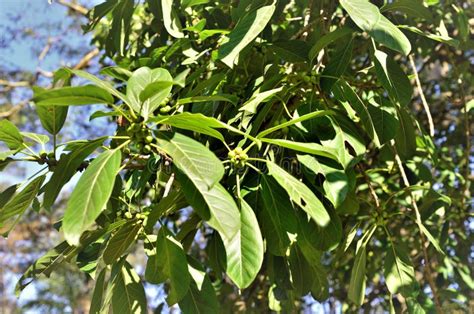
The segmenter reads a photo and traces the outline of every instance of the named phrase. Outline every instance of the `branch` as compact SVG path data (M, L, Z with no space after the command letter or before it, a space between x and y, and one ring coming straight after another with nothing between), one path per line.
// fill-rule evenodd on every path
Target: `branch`
M13 81L9 81L0 79L0 85L2 86L13 87L11 88L20 87L26 87L30 86L30 82L26 81L16 81L18 82Z
M88 66L89 62L96 56L99 54L99 50L100 49L96 48L92 50L85 55L84 56L84 57L72 68L76 70L81 69Z
M73 11L82 15L87 16L87 15L89 11L88 9L78 4L63 0L57 0L57 3L67 7L68 8Z
M431 137L434 137L434 125L432 117L430 111L429 106L426 100L419 78L418 73L414 59L412 55L409 55L409 61L413 71L414 72L415 80L420 97L425 111L427 115L429 126L429 132Z
M427 274L427 280L433 295L433 300L435 305L436 311L439 314L443 313L439 297L437 290L436 285L433 279L433 274L431 269L431 265L428 253L426 247L425 243L427 242L424 234L422 230L422 224L420 212L418 207L414 196L411 190L407 189L410 196L412 206L415 212L416 222L418 226L421 244L423 255L425 262L425 270ZM404 184L407 188L411 187L409 182L401 160L399 155L396 149L394 140L391 140L390 144L394 153L395 159L401 175Z

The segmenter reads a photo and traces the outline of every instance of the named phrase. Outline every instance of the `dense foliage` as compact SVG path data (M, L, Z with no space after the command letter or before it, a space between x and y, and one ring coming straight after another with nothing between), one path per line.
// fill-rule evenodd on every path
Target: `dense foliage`
M469 266L472 262L471 131L472 100L470 94L472 46L467 2L398 0L370 2L366 0L251 1L165 0L108 0L88 12L89 23L84 27L102 53L100 76L73 67L56 70L50 88L35 87L33 101L42 126L49 135L21 131L8 119L0 120L0 139L10 150L1 152L0 168L5 171L13 163L27 161L44 165L43 169L21 185L14 185L0 193L0 228L6 237L29 208L50 213L58 208L57 199L65 184L82 171L56 229L66 238L27 269L15 288L18 293L39 276L49 275L63 263L74 264L96 281L90 312L145 313L148 309L143 282L165 285L168 306L177 304L185 314L245 311L296 311L314 302L307 295L337 311L379 308L413 313L463 311L472 306L474 283ZM89 118L115 122L116 133L66 142L58 135L67 118L69 106L105 104ZM148 258L145 270L138 270L127 256L136 250L144 250ZM44 149L52 139L52 152Z

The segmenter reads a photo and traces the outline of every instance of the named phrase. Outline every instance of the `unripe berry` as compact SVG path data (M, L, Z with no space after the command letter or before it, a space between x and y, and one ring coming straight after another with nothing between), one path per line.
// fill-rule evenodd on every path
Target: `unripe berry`
M150 153L151 151L151 146L149 145L145 145L143 148L143 152L146 153Z
M234 151L229 151L228 154L229 159L230 158L234 158L236 156L236 152Z
M161 108L160 109L160 113L162 114L166 114L170 112L172 108L170 107L172 106L167 105Z
M242 154L243 150L241 147L236 147L234 150L237 155L238 155Z
M153 140L153 136L149 135L145 137L145 142L147 143L151 143Z

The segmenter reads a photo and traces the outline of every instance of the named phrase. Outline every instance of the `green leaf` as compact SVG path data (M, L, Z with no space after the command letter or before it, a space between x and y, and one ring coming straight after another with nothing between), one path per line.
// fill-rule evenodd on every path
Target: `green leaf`
M113 104L115 99L105 90L100 87L93 85L84 85L86 86L65 87L44 91L46 92L39 93L34 96L33 101L39 106L61 106L78 105L101 104Z
M38 177L32 181L21 191L10 199L0 210L0 231L4 236L8 236L8 234L13 228L19 220L23 214L28 208L31 204L38 193L40 188L44 181L45 175Z
M173 82L167 81L156 81L147 85L142 91L139 95L139 99L141 102L145 102L149 99L153 97L155 100L155 96L157 96L161 94L166 94L164 98L163 97L164 100L171 90L171 88L173 84Z
M285 189L291 200L303 209L318 225L323 226L328 225L330 218L326 210L321 202L305 184L300 181L271 161L267 161L267 165L270 175L279 183L281 187Z
M333 42L352 33L353 31L351 28L347 27L342 27L324 35L316 41L316 42L310 50L308 56L309 60L312 62L318 55L320 51Z
M416 27L408 25L400 25L397 27L408 30L414 33L425 37L432 40L446 44L458 49L460 44L459 40L453 38L448 36L447 34L433 34L424 32Z
M215 290L209 277L202 268L196 261L189 259L188 262L188 269L192 278L188 292L184 298L179 302L179 306L184 314L194 314L198 313L215 314L219 313L219 305Z
M321 263L322 252L316 250L312 244L307 239L303 238L304 239L298 238L297 244L306 262L309 266L310 270L310 275L308 275L312 280L311 289L311 293L313 297L317 300L321 302L327 299L329 295L329 286L327 273L328 271Z
M218 59L225 63L228 67L232 68L238 61L239 53L257 37L263 30L273 15L275 8L275 2L270 5L261 7L244 15L237 23L235 27L228 36L229 40L218 49Z
M335 208L338 208L344 201L349 190L349 185L348 178L344 171L344 170L319 162L315 157L308 155L297 155L297 158L300 163L310 170L315 174L321 174L325 177L325 181L323 183L323 188L325 193L325 197L329 199Z
M393 11L397 11L405 13L410 16L415 17L423 18L427 20L432 20L432 15L429 9L423 5L423 1L419 0L397 0L390 3L386 3L381 9L380 12Z
M117 274L113 281L112 296L112 307L113 313L119 313L136 314L147 313L147 301L144 288L137 273L135 271L126 261L123 266L120 264L113 265L121 268L117 270Z
M100 312L102 305L103 297L105 289L105 276L107 271L106 267L100 271L100 272L98 276L95 280L95 284L94 289L92 295L91 303L89 311L90 314L100 314Z
M124 68L117 66L111 66L103 68L100 70L100 74L106 75L119 80L125 82L131 77L132 73L132 72Z
M142 67L134 71L127 84L127 97L130 103L131 108L142 116L147 120L152 113L169 94L172 88L173 79L168 71L162 68L151 69L147 67ZM156 89L156 85L151 85L157 82L161 83L166 82L171 83L165 87L163 85L153 96L152 91ZM147 96L148 98L142 102L140 95L144 92L143 97Z
M370 114L365 104L352 87L345 81L340 81L336 83L333 89L334 94L340 101L345 102L351 106L356 111L360 118L363 126L370 138L373 139L376 145L379 146L381 145L380 141L375 130L374 123Z
M118 2L115 6L112 13L113 17L109 34L106 40L106 45L108 49L114 52L118 52L120 56L124 56L126 51L130 35L132 19L134 10L134 0L118 0Z
M288 260L291 273L291 278L295 292L299 295L305 295L309 293L312 287L314 281L311 267L304 257L301 251L297 245L293 244L291 247L290 254Z
M334 114L334 112L330 110L318 110L320 111L315 111L295 118L284 123L282 123L274 127L265 130L259 133L255 138L259 139L267 135L276 131L302 122L305 121L323 116L330 115Z
M112 192L116 176L119 172L121 161L121 154L120 150L108 150L99 155L88 167L79 180L69 199L63 220L63 229L66 240L72 245L78 245L81 234L92 226L95 220L104 208Z
M240 199L241 209L240 218L241 216L241 228L232 241L226 246L227 258L227 273L231 280L241 289L247 288L253 281L257 275L262 265L264 252L263 241L257 219L251 207L242 199Z
M22 147L23 143L23 137L22 137L20 132L16 126L11 122L8 120L4 119L0 121L0 141L4 142L7 146L9 148L12 150L16 150Z
M189 203L200 216L204 220L214 229L219 232L224 244L230 243L239 231L241 227L240 224L240 214L237 205L232 197L220 183L216 183L210 190L202 179L191 180L180 172L177 172L177 178L181 185L184 194Z
M361 246L357 252L351 274L349 286L348 297L349 299L359 306L362 305L365 296L366 278L365 280L366 268L366 249L365 245Z
M39 144L45 145L48 141L49 143L49 137L46 135L29 132L21 132L21 135L34 141Z
M150 234L155 224L162 215L166 213L171 213L175 211L183 208L187 206L187 203L182 192L176 189L171 191L168 195L160 200L158 204L152 204L150 213L145 221L145 231Z
M393 242L387 249L386 258L385 256L384 272L385 280L387 287L391 294L401 293L405 297L413 296L416 286L415 272L410 259L403 247Z
M307 61L307 57L309 52L309 47L305 41L299 40L279 40L272 43L269 47L277 56L288 62L296 63L299 62L303 62Z
M279 139L259 138L263 142L272 144L298 151L307 153L332 159L333 160L338 161L337 152L332 148L324 146L320 144L315 143L297 142L291 140Z
M108 82L104 81L89 73L81 70L70 70L72 73L78 76L90 81L94 83L99 87L105 90L111 94L118 98L127 104L131 101L128 100L127 96L118 91Z
M177 128L194 131L203 134L205 134L218 139L225 143L223 135L214 129L226 129L232 132L243 136L252 140L252 141L256 141L256 139L237 129L217 119L212 117L208 117L202 114L198 113L183 112L183 113L176 114L169 116L159 116L151 119L148 121L155 122L158 124L167 124Z
M329 58L330 62L326 66L324 70L321 74L320 85L322 89L326 91L330 91L335 82L344 74L351 61L352 57L353 45L354 41L351 37L347 43L347 41L343 41L339 43L335 51L331 54Z
M174 163L199 189L208 190L218 182L224 174L224 169L220 161L210 150L200 143L190 138L179 133L169 133L161 132L157 134L157 141L160 149L173 158Z
M53 106L36 106L36 110L41 123L44 129L50 133L50 134L54 135L58 134L63 126L67 116L68 111L68 107L64 106L59 107L52 105Z
M368 110L373 122L375 130L379 143L382 145L388 142L396 136L397 131L399 127L399 123L397 118L396 111L392 106L387 105L383 102L380 104L376 103L372 98L368 105Z
M395 139L396 148L398 153L402 159L408 159L415 154L416 150L416 135L415 130L412 119L409 113L403 108L398 108L397 110L399 122L399 127Z
M161 3L163 18L163 22L167 32L172 36L176 38L183 38L184 34L182 31L182 27L179 18L176 13L173 9L173 0L162 0Z
M182 300L188 291L191 279L188 270L186 255L180 242L177 241L166 227L162 226L159 230L153 254L149 258L146 266L145 277L151 283L158 284L168 280L170 288L168 292L167 302L170 306Z
M10 200L15 193L19 186L18 183L7 188L0 193L0 208L3 208L6 203Z
M297 227L297 222L293 207L283 188L279 186L277 182L270 176L263 175L261 178L261 195L263 202L263 209L258 213L266 241L267 250L273 254L279 256L285 256L287 250L290 244L288 233L296 233Z
M374 53L375 58L374 60L377 77L392 99L399 102L403 106L408 105L411 101L413 89L408 78L397 63L390 58L383 52L377 49Z
M115 234L111 236L103 252L103 257L105 264L109 265L112 264L120 258L128 249L135 241L141 228L141 224L134 221L129 221L119 229Z
M380 13L378 7L374 5L367 0L341 0L340 2L342 6L347 12L356 25L371 36L375 40L388 47L405 55L409 54L411 50L411 44L407 38L396 26Z
M254 93L254 95L246 102L241 106L239 110L242 111L246 111L255 114L257 111L258 105L263 102L270 100L272 96L281 91L282 91L283 87L279 87L281 88L277 88L261 92Z
M32 282L41 275L49 276L54 269L62 262L67 259L70 254L76 249L68 245L66 241L65 240L46 253L32 264L25 272L21 277L18 282L15 288L15 293L18 297L21 292L25 288Z
M419 226L421 230L425 235L434 247L440 254L445 255L445 254L441 247L436 239L423 224L419 224Z
M51 208L64 185L68 182L77 171L79 167L87 156L89 156L96 149L101 146L105 138L100 138L95 140L83 143L79 145L70 153L65 156L60 158L51 178L45 186L44 191L43 206L47 209Z
M220 101L229 102L235 105L236 103L236 99L233 99L232 95L224 95L220 94L222 95L199 96L195 96L183 98L178 99L177 103L178 105L182 105L191 103L195 103L215 101Z

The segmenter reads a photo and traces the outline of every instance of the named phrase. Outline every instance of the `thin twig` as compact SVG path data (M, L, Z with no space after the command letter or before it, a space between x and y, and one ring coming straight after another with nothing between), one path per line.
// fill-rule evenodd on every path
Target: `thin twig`
M12 88L19 87L26 87L30 86L30 82L26 81L9 81L0 79L0 84L1 86L14 87Z
M58 0L57 3L67 7L68 8L80 14L85 16L88 14L89 10L86 8L76 3L71 2L63 0Z
M425 262L425 268L427 280L432 292L435 305L436 311L439 314L443 313L439 297L437 290L436 285L433 279L433 273L431 269L431 264L425 243L427 242L424 234L422 230L422 224L420 212L418 207L414 196L411 190L409 188L408 192L410 196L411 202L412 207L415 212L416 220L418 227L423 255ZM409 182L401 160L399 155L396 149L394 140L391 140L391 146L393 150L396 162L400 172L404 184L407 188L411 187Z
M90 51L82 58L81 59L81 60L72 68L76 70L86 67L93 58L99 54L99 50L100 49L96 48Z
M431 137L434 137L434 125L430 110L422 88L415 62L413 57L414 56L410 54L408 57L411 66L415 77L415 80L419 95L423 106L427 116L429 127L429 132Z

